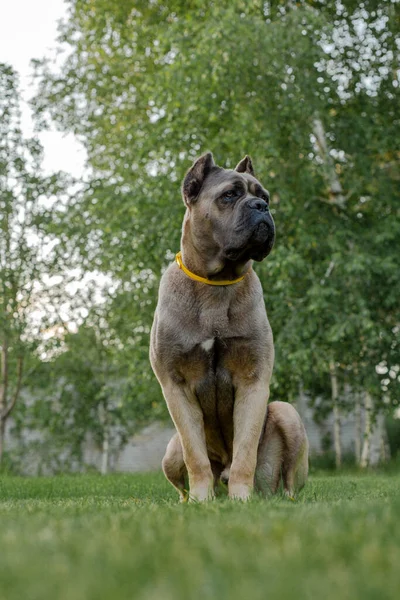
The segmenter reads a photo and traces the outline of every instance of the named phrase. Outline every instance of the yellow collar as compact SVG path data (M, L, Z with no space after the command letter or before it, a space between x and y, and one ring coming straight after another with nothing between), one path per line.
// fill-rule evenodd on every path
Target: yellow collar
M187 269L184 265L182 261L182 257L181 252L178 252L175 259L178 266L187 276L193 280L210 285L218 286L222 286L231 285L239 282L243 280L246 275L248 271L243 275L236 279L232 280L224 280L216 281L201 277L193 273Z

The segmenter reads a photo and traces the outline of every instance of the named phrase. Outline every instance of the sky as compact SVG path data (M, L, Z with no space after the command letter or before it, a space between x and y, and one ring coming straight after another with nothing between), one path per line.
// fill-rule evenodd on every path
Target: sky
M34 89L30 80L33 71L30 65L31 58L43 58L56 46L57 22L66 15L66 3L62 0L17 0L13 2L5 0L0 0L0 62L4 62L13 66L20 76L20 86L24 101L22 108L22 127L26 136L32 135L34 128L30 109L26 101L34 94ZM66 135L54 130L38 134L45 151L43 166L44 170L47 174L57 170L62 170L72 174L76 177L82 176L84 171L85 151L76 138L71 134Z
M22 129L27 138L34 133L34 123L32 119L32 113L27 101L36 93L31 81L33 70L29 62L34 58L39 59L49 55L56 45L57 29L57 22L66 15L66 3L62 0L0 0L0 61L9 64L18 72L20 80L20 90L24 100L21 107L22 115ZM46 175L55 171L62 170L79 178L84 176L85 149L72 134L66 135L55 130L35 134L39 137L44 147L43 171ZM89 281L94 280L97 284L98 289L95 295L95 303L101 303L103 299L101 292L102 287L110 284L110 278L98 272L86 273L82 279L82 273L76 272L76 280L69 291L72 293L78 289L85 289ZM70 331L75 331L78 314L82 309L74 311L65 302L60 312ZM32 328L41 326L44 310L38 306L30 315ZM55 327L49 332L44 334L43 339L57 335ZM41 355L42 359L48 358L45 350ZM46 295L41 299L46 305Z

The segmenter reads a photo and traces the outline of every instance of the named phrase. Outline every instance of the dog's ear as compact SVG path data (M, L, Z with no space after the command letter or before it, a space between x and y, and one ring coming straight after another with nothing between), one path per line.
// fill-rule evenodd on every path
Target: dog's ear
M238 164L235 169L238 172L243 173L247 172L253 176L256 176L255 175L251 159L247 154Z
M215 165L212 153L211 152L207 152L195 161L187 173L183 181L182 190L183 199L186 205L188 205L196 200L199 194L205 179Z

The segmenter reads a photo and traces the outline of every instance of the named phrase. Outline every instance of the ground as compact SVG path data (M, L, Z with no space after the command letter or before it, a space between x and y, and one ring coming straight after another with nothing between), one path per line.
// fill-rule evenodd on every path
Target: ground
M225 496L205 505L180 505L173 490L160 474L141 475L87 476L40 478L0 477L0 600L123 600L288 599L392 599L400 597L400 475L375 474L330 476L314 475L295 503L280 496L267 500L256 498L248 503L231 502Z

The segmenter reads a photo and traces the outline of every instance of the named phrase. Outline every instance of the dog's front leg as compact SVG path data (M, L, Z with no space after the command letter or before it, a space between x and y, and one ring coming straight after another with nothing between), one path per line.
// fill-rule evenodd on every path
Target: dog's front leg
M229 479L229 497L247 501L253 491L258 447L266 414L269 391L268 385L264 381L249 385L239 385L235 395L234 416L234 427L233 456Z
M213 486L214 482L210 461L208 457L204 427L203 414L195 395L186 388L170 382L163 389L168 408L179 435L182 447L184 461L188 472L189 482L189 501L204 501L213 498L214 494Z

